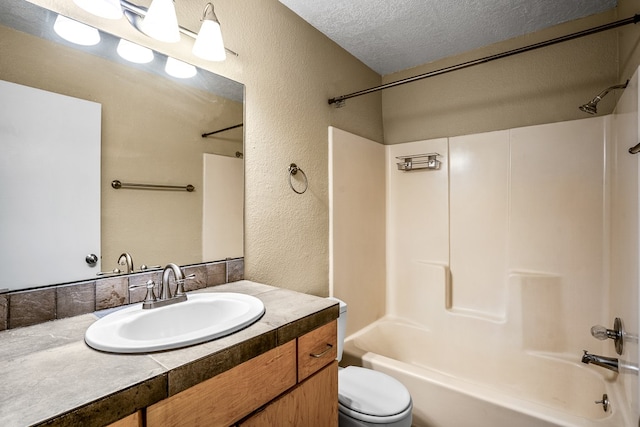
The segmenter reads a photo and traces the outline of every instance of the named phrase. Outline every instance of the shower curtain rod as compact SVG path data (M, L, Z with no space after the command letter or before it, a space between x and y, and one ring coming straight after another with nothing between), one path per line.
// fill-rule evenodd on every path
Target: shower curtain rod
M328 99L328 104L335 104L339 107L343 105L345 100L364 95L431 77L489 62L499 59L545 47L612 29L626 25L640 23L640 14L637 14L632 17L620 20L574 33L515 49L474 60L436 70L367 89Z
M243 126L243 122L239 124L235 125L225 128L210 132L201 134L202 138L205 138L211 135L212 135L230 130L238 128Z

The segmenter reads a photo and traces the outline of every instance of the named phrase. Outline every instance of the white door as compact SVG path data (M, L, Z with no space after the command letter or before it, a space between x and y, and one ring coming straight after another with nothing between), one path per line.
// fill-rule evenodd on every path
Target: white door
M88 254L100 255L100 174L101 108L100 104L7 82L0 80L0 256L3 266L0 288L21 289L41 285L74 281L94 277L101 263L90 266L85 259Z
M212 261L243 256L243 220L244 186L243 163L242 159L219 155L209 154L204 154L203 167L203 261Z

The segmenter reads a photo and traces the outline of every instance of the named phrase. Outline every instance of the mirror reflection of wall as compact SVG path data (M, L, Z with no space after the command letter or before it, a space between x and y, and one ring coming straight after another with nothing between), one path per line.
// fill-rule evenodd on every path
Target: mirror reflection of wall
M80 51L68 45L50 41L9 27L5 21L10 15L10 0L0 6L0 79L99 103L102 107L101 189L95 189L101 192L101 258L103 271L116 268L119 255L126 251L133 255L134 265L163 265L171 261L182 265L214 260L203 259L202 249L203 195L203 153L211 153L234 157L243 151L242 127L204 138L203 133L243 123L243 85L198 69L198 76L209 75L225 82L237 96L222 96L213 92L214 83L206 83L205 89L186 84L182 81L124 65L96 55ZM128 182L195 186L196 191L113 190L110 182L115 179ZM21 1L20 13L24 14L27 6L43 11L40 7ZM53 19L48 17L39 25L52 25ZM0 288L11 288L10 284L0 282ZM54 284L50 282L33 284L34 286ZM167 59L156 53L157 58Z

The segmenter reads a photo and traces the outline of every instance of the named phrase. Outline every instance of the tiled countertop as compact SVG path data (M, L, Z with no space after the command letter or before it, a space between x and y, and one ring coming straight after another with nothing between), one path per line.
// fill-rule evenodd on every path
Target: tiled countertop
M229 369L337 318L339 313L337 302L249 281L243 280L204 289L196 292L238 292L256 296L265 303L266 313L258 322L239 332L213 341L177 350L135 355L110 354L94 350L84 343L84 334L88 326L98 319L93 313L0 332L0 425L5 427L35 425L85 426L106 425Z

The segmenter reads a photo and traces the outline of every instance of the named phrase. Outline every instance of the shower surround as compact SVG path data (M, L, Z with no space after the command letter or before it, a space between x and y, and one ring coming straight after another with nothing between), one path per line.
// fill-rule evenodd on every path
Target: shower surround
M590 326L600 324L612 327L614 317L622 315L627 331L637 334L638 186L637 158L625 152L637 136L637 79L633 79L614 115L472 135L383 146L337 129L330 129L331 286L333 294L349 303L350 324L346 360L385 371L400 378L413 394L416 426L485 426L511 419L512 425L604 426L637 425L637 374L623 372L616 374L599 367L580 363L583 348L599 355L616 356L612 341L599 342L590 335ZM349 232L349 224L361 224L368 215L381 216L370 207L358 209L350 199L368 197L381 199L386 232L386 256L377 253L369 233ZM395 157L439 152L440 170L397 171ZM637 365L637 340L619 357L622 363ZM386 280L356 278L382 263ZM607 393L612 404L607 412L594 402ZM468 407L466 421L456 420L456 408ZM360 250L346 255L344 248L355 248L359 242ZM384 176L386 191L375 187ZM503 406L503 412L490 408Z
M388 147L388 278L391 286L388 295L388 314L404 317L427 327L451 319L474 318L478 324L501 327L496 336L487 331L474 337L481 342L494 341L489 348L523 347L531 351L561 352L585 348L595 343L588 333L590 325L606 321L600 290L605 279L606 235L604 141L607 119L597 118L584 120L397 145ZM439 152L445 160L438 171L399 172L395 170L395 157L406 153ZM434 301L433 287L444 290L442 299ZM514 328L511 334L503 328Z

